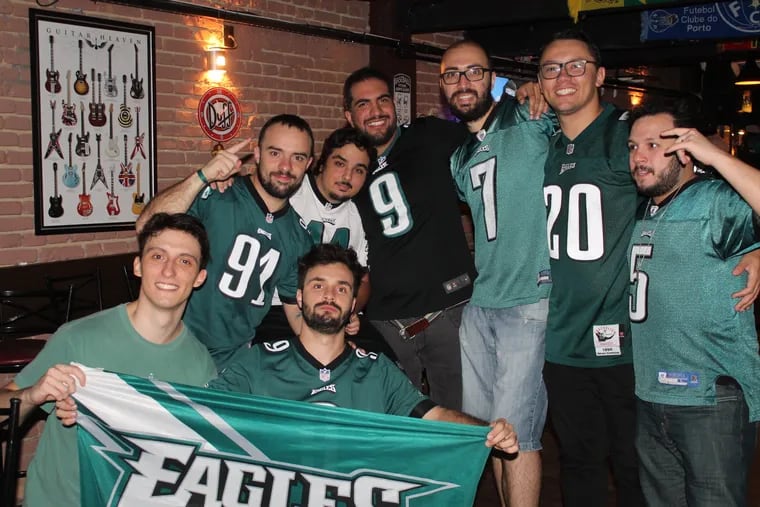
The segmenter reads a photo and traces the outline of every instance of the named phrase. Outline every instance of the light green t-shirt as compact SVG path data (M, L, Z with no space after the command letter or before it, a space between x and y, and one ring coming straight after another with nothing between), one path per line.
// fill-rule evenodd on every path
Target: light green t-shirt
M215 366L207 350L186 327L171 343L160 345L149 342L140 336L132 326L124 304L62 326L50 339L39 355L16 376L15 382L21 389L33 385L53 365L77 362L87 366L165 381L199 386L204 384L215 375ZM26 484L24 505L32 507L78 507L80 503L80 482L76 426L64 427L52 412L48 418L34 458L29 468ZM42 406L49 413L54 410L53 403Z

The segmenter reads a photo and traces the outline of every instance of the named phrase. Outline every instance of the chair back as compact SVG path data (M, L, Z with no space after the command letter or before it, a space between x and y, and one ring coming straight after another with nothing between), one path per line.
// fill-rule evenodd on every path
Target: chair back
M61 277L45 277L47 287L50 292L56 295L56 304L62 312L63 322L65 322L89 315L103 309L101 278L99 268L91 272Z
M11 398L9 408L0 408L0 416L8 416L0 425L0 429L3 435L3 440L5 444L4 454L1 465L0 474L2 478L0 486L0 506L7 507L16 506L16 497L17 481L19 474L19 461L22 443L20 426L21 422L20 411L20 400L17 398Z

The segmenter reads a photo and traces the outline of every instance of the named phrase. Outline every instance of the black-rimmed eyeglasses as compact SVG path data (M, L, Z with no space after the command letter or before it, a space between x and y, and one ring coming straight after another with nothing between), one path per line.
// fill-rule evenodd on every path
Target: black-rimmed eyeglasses
M540 76L544 79L550 80L558 78L564 68L568 76L577 77L584 75L586 71L586 64L595 64L598 62L584 59L578 59L560 63L549 63L541 64L539 68Z
M484 80L485 73L492 72L492 69L481 67L472 67L462 71L451 70L441 73L440 76L441 80L446 84L451 85L459 83L462 75L466 77L468 81L473 82Z

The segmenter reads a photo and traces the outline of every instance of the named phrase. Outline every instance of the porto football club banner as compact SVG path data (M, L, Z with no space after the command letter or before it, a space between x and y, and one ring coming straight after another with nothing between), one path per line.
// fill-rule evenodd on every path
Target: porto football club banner
M641 14L641 40L678 40L724 38L751 38L760 36L760 0L731 0L729 1L691 5L666 9L659 9L646 11Z
M87 383L74 394L79 408L78 435L83 506L264 506L274 507L471 506L488 451L484 444L488 428L436 422L196 388L85 368Z

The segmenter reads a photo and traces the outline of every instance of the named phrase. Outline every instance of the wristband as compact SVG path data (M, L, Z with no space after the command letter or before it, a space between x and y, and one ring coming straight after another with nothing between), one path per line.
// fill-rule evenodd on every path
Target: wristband
M206 185L209 185L209 181L208 180L202 171L202 169L199 169L196 173L196 174L201 181Z

